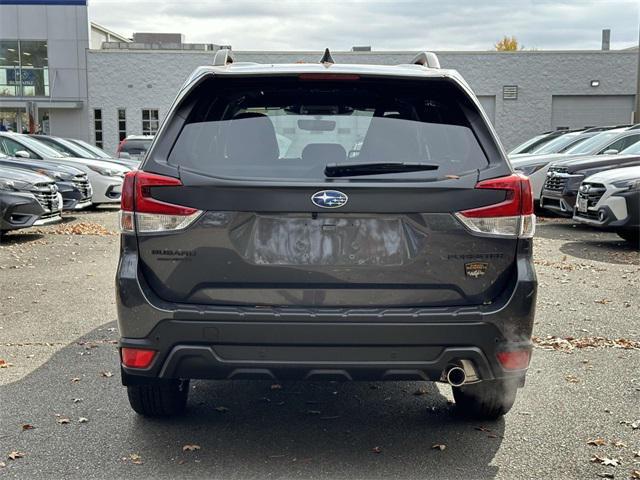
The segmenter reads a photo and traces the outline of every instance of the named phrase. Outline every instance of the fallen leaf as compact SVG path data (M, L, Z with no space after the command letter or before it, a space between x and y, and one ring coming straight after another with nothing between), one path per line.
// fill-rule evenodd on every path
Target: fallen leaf
M372 448L372 452L378 454L382 452L382 448L380 446L376 446Z
M631 423L631 425L632 429L637 430L635 429L640 429L640 420L637 420Z
M633 479L640 479L640 470L632 470L630 473L630 478Z
M31 430L35 428L33 425L29 424L23 424L22 427L22 431Z
M8 454L8 458L11 460L15 460L21 458L22 458L26 455L22 452L17 451L13 451Z
M81 402L83 400L80 398L74 398L73 401L74 404L77 403Z
M633 452L634 456L634 457L638 458L636 457L640 457L640 450L636 451Z
M422 387L414 392L414 395L417 396L427 395L429 393L427 388L426 387Z
M610 444L616 447L625 448L627 447L627 445L621 441L614 441Z
M183 459L179 459L177 463L180 465L183 465L185 462L185 460Z
M620 459L611 458L605 457L601 457L597 455L594 455L591 459L590 461L594 463L598 463L604 466L611 466L615 467L620 465Z
M71 383L76 383L80 381L80 378L78 377L74 377L70 379Z
M55 420L59 424L68 424L70 423L70 419L65 417L61 417Z
M606 478L610 479L615 478L615 476L614 474L609 472L604 472L606 473L598 473L597 475L602 478Z
M140 465L144 464L140 455L136 453L133 453L129 455L129 458L133 464Z
M189 451L190 452L198 450L202 449L201 448L199 445L195 444L187 444L182 447L182 451L185 452Z
M596 303L606 305L612 302L611 301L611 300L604 298L602 299L593 301Z
M109 371L103 371L100 373L102 377L104 377L109 378L113 376L113 373Z
M602 438L598 438L591 440L587 441L587 445L597 446L601 446L606 445L606 441Z
M2 468L6 467L6 463L1 461L0 462L0 468Z
M570 383L579 383L579 378L574 375L566 375L565 378L566 381Z
M87 423L89 421L88 418L84 417L79 417L78 422L79 423Z
M437 449L441 451L445 450L446 449L446 445L442 444L435 444L431 446L431 449Z
M216 411L221 412L227 412L229 409L227 407L221 406L219 406L215 408Z

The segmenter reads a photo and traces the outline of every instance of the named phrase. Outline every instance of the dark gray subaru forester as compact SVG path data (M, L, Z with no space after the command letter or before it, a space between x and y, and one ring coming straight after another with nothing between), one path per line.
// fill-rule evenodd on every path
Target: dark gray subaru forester
M368 380L448 381L460 411L482 418L496 418L510 410L529 364L537 284L532 258L532 239L535 223L529 179L513 173L496 136L472 91L456 71L440 69L434 53L423 53L411 64L395 66L335 65L326 54L323 63L275 65L232 63L226 52L218 52L214 66L198 68L181 89L139 170L128 173L123 187L121 220L122 240L116 284L123 383L134 411L149 416L178 414L186 407L189 379Z

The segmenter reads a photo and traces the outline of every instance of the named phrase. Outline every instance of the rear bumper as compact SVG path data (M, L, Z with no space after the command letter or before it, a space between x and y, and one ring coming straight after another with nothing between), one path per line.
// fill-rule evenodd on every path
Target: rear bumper
M511 289L492 304L473 307L407 308L267 308L208 306L170 304L154 296L137 270L137 257L134 251L128 251L125 240L116 278L116 288L121 347L147 348L158 351L151 366L143 370L122 367L124 384L131 384L157 378L206 378L210 379L251 378L276 379L439 380L446 366L460 360L471 360L482 380L511 377L524 377L525 370L509 371L502 369L495 355L499 351L530 349L537 288L537 282L531 258L531 241L523 242L518 258Z

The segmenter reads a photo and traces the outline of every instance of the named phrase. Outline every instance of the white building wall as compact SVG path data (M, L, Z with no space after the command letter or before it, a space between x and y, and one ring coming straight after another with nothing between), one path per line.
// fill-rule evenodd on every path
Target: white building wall
M530 51L520 52L438 52L442 67L458 69L479 97L490 100L493 111L489 113L503 143L508 150L537 133L552 129L552 100L554 95L573 95L626 96L635 94L637 53L624 51L570 51L564 52ZM101 51L89 51L89 99L91 108L103 108L104 146L109 151L115 150L118 140L116 113L119 107L127 108L127 134L141 134L141 112L142 108L158 108L162 120L184 80L195 67L213 63L213 53L180 51ZM401 64L411 61L416 52L334 52L332 57L339 63ZM322 52L240 52L235 53L236 61L253 61L263 63L293 63L299 61L315 62L321 58ZM518 85L518 100L503 100L502 88L506 85ZM591 87L591 80L600 80L600 87ZM619 123L628 121L626 113Z

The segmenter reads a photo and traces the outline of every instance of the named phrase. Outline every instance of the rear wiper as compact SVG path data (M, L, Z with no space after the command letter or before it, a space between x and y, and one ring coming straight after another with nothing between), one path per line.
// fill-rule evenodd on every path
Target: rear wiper
M386 174L407 172L430 171L436 170L440 167L434 164L430 164L418 162L389 162L385 163L349 163L337 164L335 163L326 165L324 172L326 177L339 177L352 176L369 175Z

